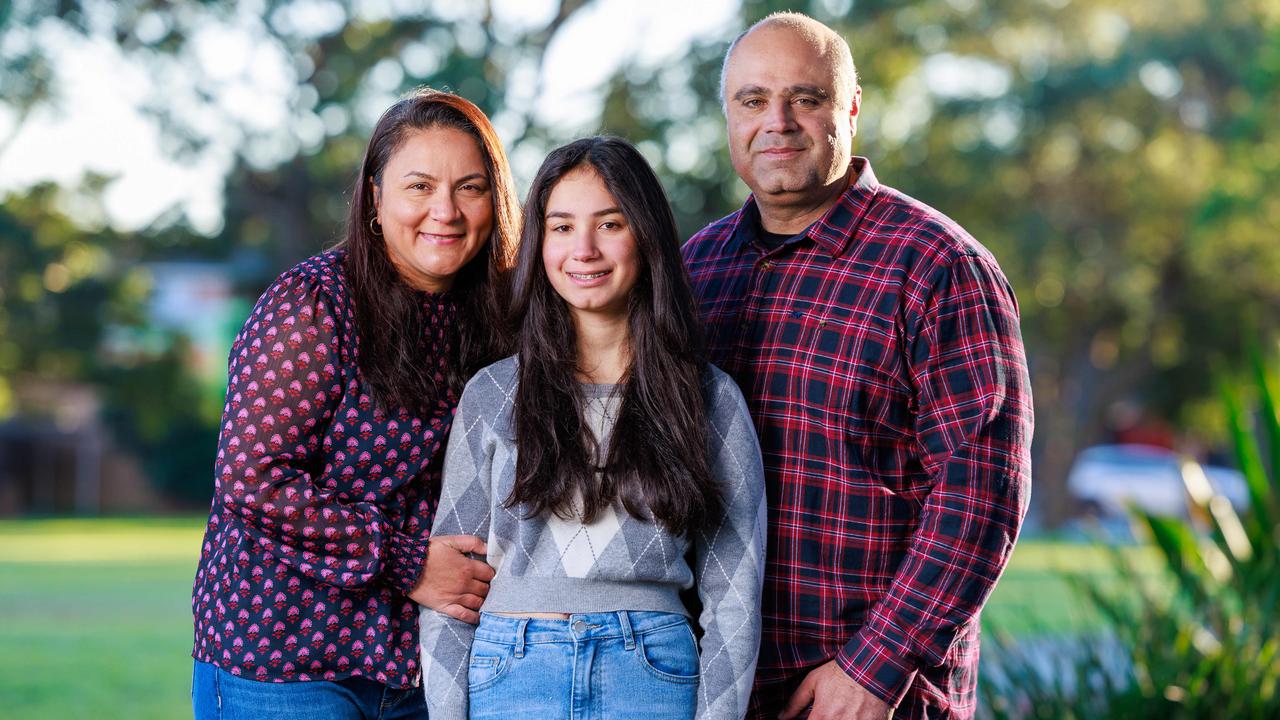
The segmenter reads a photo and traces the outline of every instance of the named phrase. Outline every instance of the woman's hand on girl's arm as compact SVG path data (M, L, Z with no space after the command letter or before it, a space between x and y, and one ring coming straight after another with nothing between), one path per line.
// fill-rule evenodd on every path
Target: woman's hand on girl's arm
M486 544L478 538L466 535L450 535L431 538L426 562L418 581L408 596L419 604L464 622L476 625L480 620L478 612L489 590L489 583L495 575L493 568L483 561L467 557L472 553L482 555L487 552Z

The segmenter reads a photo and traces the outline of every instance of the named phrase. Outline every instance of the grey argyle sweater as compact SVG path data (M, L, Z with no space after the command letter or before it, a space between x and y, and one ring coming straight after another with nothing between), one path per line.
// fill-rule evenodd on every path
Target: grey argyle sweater
M446 451L443 487L432 535L466 534L488 539L488 561L497 571L482 610L492 612L558 612L575 613L652 610L687 614L678 593L695 584L702 603L698 719L738 720L744 716L753 680L760 635L759 605L765 554L765 504L761 456L752 421L739 389L725 373L711 367L706 389L711 468L725 495L725 516L693 534L694 568L685 561L691 539L671 534L660 525L631 516L618 504L588 524L551 515L526 518L521 508L505 508L514 480L516 456L512 410L517 382L516 358L507 358L480 371L464 389ZM467 713L467 674L474 627L424 607L421 614L421 642L425 692L432 720L465 720ZM589 415L602 447L606 446L617 401L610 396L613 386L585 386Z

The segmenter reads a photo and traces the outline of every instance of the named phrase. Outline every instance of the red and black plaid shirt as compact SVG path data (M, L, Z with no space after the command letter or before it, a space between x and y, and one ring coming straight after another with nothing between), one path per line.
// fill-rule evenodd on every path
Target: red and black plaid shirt
M877 181L867 159L855 157L852 183L830 210L803 233L772 249L759 243L759 213L754 201L695 235L683 249L707 332L710 359L734 377L748 399L763 449L769 504L769 545L763 601L763 637L757 677L756 713L772 712L809 670L834 658L856 682L895 706L897 718L969 718L974 712L978 651L978 615L1010 555L1027 506L1030 479L1031 397L1015 296L992 255L956 224L935 210Z

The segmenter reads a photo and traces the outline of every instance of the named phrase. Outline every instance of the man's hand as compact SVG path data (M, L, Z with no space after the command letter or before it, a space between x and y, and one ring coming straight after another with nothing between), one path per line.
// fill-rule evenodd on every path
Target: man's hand
M889 720L893 711L888 705L850 678L835 662L831 661L811 671L801 683L780 715L780 720L791 720L800 716L805 709L812 706L807 720Z
M430 538L427 561L417 583L409 594L410 598L419 604L433 609L464 622L477 624L480 618L478 611L489 590L489 582L494 576L494 569L485 562L467 557L467 553L486 554L486 544L478 538L472 536L456 535Z

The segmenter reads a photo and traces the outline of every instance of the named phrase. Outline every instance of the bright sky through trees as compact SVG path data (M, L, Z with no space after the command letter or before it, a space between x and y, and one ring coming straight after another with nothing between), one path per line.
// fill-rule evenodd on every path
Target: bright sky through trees
M149 64L126 58L107 34L87 39L50 19L31 27L25 42L37 42L51 49L61 94L35 111L0 155L0 194L47 180L74 186L87 170L115 178L103 195L108 222L124 232L143 228L172 205L182 205L195 229L212 234L222 226L222 177L231 169L237 147L245 142L241 127L270 134L273 129L284 131L281 141L252 145L251 154L264 168L288 159L298 147L317 150L327 135L343 130L350 119L333 114L290 117L290 96L296 85L294 64L262 30L261 2L245 2L231 23L209 25L194 38L191 58L153 58ZM600 110L599 90L622 62L652 65L677 60L693 37L726 37L734 31L738 8L735 0L690 3L684 0L602 0L578 12L556 36L548 50L541 82L511 83L506 95L509 107L532 113L540 123L590 132ZM165 145L155 117L141 107L157 89L172 100L172 111L204 132L209 144L193 159ZM346 21L343 11L329 2L290 3L273 21L307 34L327 34ZM391 61L373 73L358 121L370 125L395 96L404 72L400 64ZM492 5L500 28L515 32L547 23L554 3L523 0L499 0ZM197 89L184 80L183 63L197 62L210 83L215 104L223 116L198 117L206 106L193 96ZM460 21L456 39L465 45L466 21L480 3L436 2L437 14ZM439 60L428 45L421 45L405 54L404 62L429 65ZM391 15L397 11L395 2L366 2L360 8L365 16ZM16 119L11 108L0 103L0 137L7 137ZM516 164L516 172L525 183L536 168L531 157ZM499 131L510 137L513 123L496 116ZM154 14L143 22L163 23Z

